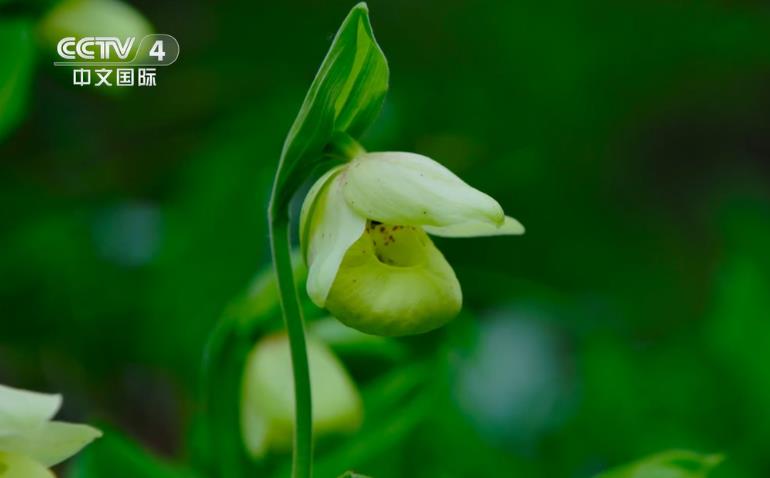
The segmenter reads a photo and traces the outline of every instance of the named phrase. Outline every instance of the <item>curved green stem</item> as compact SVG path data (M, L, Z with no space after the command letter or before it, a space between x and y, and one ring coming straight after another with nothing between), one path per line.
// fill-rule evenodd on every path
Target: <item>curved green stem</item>
M292 478L312 478L312 400L308 361L304 326L299 299L295 285L291 260L290 225L288 210L288 201L284 195L279 181L281 164L276 175L269 207L270 242L274 268L277 279L280 300L289 339L293 373L295 397L295 427L292 470ZM348 161L365 152L362 146L346 133L335 133L329 144L329 153Z
M303 320L292 271L288 213L284 211L274 211L272 202L269 221L271 249L283 313L288 333L293 371L295 398L295 422L292 475L293 478L310 478L312 465L312 402L308 361Z

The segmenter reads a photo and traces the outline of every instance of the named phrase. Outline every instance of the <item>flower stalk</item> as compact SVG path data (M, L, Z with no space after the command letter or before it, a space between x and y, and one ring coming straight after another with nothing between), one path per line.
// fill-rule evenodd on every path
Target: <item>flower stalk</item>
M303 319L298 296L294 281L291 260L290 225L288 210L284 207L276 207L276 187L274 187L269 212L270 243L274 269L276 275L281 305L289 339L294 385L296 422L295 420L292 474L292 478L310 478L312 471L312 402L307 349Z
M330 156L343 162L348 162L356 157L366 153L366 151L360 143L346 133L342 132L338 132L333 135L327 148Z
M291 198L322 158L347 161L365 152L353 139L358 137L373 123L381 108L388 86L389 72L386 59L374 37L366 4L362 2L352 8L340 27L307 93L297 116L288 133L275 176L268 213L271 249L282 309L289 339L294 383L296 420L295 424L292 478L310 478L312 470L312 404L307 347L303 320L291 268L289 204ZM338 132L342 132L346 135L335 140Z

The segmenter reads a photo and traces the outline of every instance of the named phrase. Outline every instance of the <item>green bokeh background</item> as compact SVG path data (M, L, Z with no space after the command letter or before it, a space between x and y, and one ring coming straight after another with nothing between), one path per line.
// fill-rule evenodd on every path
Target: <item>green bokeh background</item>
M466 312L448 328L401 342L411 357L431 357L430 403L391 411L384 419L396 438L358 468L373 476L475 477L479 476L588 477L606 468L672 447L727 455L714 477L770 477L770 58L770 7L760 1L443 1L369 1L374 32L390 63L392 84L381 116L362 141L366 149L412 151L431 156L492 197L528 228L526 236L437 241L463 284ZM235 2L131 2L161 32L176 36L182 48L178 62L158 72L158 85L114 95L72 85L69 77L50 64L51 52L38 46L26 88L0 87L3 109L17 111L0 145L0 383L66 395L64 417L108 423L155 454L178 462L190 461L203 346L221 311L269 261L265 212L270 184L285 135L341 20L353 4L340 1ZM0 2L0 25L37 21L42 6ZM388 371L346 361L360 384L373 383ZM27 44L11 36L0 48L3 63Z

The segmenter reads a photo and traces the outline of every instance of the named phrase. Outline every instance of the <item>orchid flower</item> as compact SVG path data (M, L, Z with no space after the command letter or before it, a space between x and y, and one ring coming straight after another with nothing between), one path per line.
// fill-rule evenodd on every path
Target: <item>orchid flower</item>
M452 268L428 235L457 238L466 237L524 234L524 228L518 221L505 215L499 203L489 196L468 185L449 170L430 158L415 153L395 152L366 153L361 151L350 162L332 169L316 181L305 198L300 219L300 238L308 267L307 292L315 304L327 310L346 325L370 334L393 336L421 333L440 327L457 315L462 305L461 287Z

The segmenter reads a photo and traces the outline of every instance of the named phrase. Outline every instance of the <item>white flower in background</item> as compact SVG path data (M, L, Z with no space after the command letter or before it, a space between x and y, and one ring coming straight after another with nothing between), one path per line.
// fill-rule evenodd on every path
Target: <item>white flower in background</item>
M300 222L300 238L309 269L306 291L317 306L327 309L342 322L361 331L378 335L405 335L425 332L441 326L456 316L462 305L461 287L452 269L427 234L446 237L464 237L523 234L524 227L514 219L506 216L496 200L468 185L446 168L429 158L414 153L382 152L360 154L350 162L329 171L313 185L303 204Z
M66 0L54 3L54 7L42 17L38 25L39 34L52 52L56 52L56 46L61 39L68 37L73 37L77 40L87 37L116 37L122 41L129 37L135 38L132 50L136 52L142 38L153 33L153 28L144 16L128 3L118 0Z
M260 458L268 451L287 451L291 449L295 418L293 381L289 341L286 333L278 333L261 338L248 356L242 383L241 418L241 432L247 449L252 457ZM307 336L307 348L312 397L313 432L317 436L355 431L362 421L362 404L358 390L342 364L325 344L312 336Z
M101 436L101 431L86 425L51 421L61 405L62 399L60 395L50 395L16 389L0 385L0 478L51 478L55 475L47 469L71 457L92 441Z

